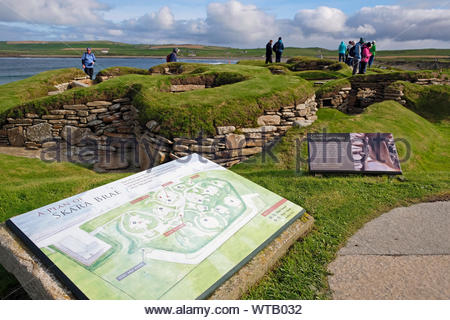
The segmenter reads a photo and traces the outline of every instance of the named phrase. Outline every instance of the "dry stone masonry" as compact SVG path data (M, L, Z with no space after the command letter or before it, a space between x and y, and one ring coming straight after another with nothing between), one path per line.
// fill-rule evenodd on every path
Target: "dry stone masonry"
M159 134L160 124L154 120L150 120L143 127L138 120L138 111L132 104L129 98L122 98L109 101L92 101L85 104L62 105L44 115L27 113L21 118L8 118L7 123L0 129L0 143L18 147L25 147L31 149L41 149L41 159L51 161L67 161L92 164L97 171L146 169L158 165L171 159L177 159L196 152L219 164L228 167L247 159L251 156L262 152L264 148L271 145L292 126L305 127L311 125L316 119L317 104L314 95L298 105L283 106L276 110L266 111L257 120L257 128L245 128L234 126L217 126L215 135L201 135L195 138L177 137L170 139Z
M387 100L394 100L404 105L406 104L403 92L401 88L394 88L391 86L396 80L387 80L381 77L377 80L376 76L369 80L360 79L356 77L351 80L351 87L342 88L330 97L317 98L317 103L319 108L329 107L337 109L343 112L352 114L356 113L360 113L371 104ZM412 82L419 85L450 85L450 80L434 78L429 79L418 79Z

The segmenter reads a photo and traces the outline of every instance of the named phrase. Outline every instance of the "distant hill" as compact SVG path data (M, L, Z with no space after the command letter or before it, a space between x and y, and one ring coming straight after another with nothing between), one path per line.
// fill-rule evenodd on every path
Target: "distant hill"
M172 48L176 47L180 48L180 56L188 58L261 58L266 53L262 43L262 48L244 49L215 46L208 46L197 44L131 44L108 41L82 41L70 42L48 41L0 41L0 56L79 56L84 52L86 47L92 47L94 52L98 56L129 56L164 57L169 53ZM382 50L377 52L378 57L384 59L439 59L450 60L450 49L418 49L414 50ZM312 48L305 48L287 47L284 54L285 57L301 56L314 57L321 57L333 58L337 57L337 50L330 50L316 47Z

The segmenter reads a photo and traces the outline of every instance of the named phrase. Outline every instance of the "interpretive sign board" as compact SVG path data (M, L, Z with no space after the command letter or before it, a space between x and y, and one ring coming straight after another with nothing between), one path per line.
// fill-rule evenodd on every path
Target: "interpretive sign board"
M200 299L205 298L305 212L299 206L252 182L198 155L192 155L136 174L15 217L7 221L8 225L74 293L78 298L101 299Z
M309 168L311 172L344 172L401 174L400 162L392 133L309 133L307 137L308 141L308 156Z

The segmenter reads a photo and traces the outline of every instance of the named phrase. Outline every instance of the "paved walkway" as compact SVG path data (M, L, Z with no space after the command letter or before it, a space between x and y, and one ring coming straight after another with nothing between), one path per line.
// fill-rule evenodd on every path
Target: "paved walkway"
M333 291L333 299L450 299L450 202L434 202L414 205L409 207L399 208L393 210L368 223L352 237L348 241L347 245L339 251L336 260L329 265L329 270L332 275L328 278L330 287Z
M27 149L24 147L1 146L0 147L0 154L4 154L21 157L34 158L40 158L40 156L41 150L31 150Z

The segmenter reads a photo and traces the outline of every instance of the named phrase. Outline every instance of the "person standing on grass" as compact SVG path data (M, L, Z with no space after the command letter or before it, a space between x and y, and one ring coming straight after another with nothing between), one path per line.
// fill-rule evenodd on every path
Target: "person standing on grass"
M273 47L273 51L275 52L276 56L276 63L280 63L281 61L282 54L284 50L284 45L280 36L278 40Z
M376 54L376 42L374 41L372 41L372 45L370 49L370 52L371 54L368 64L369 69L372 65Z
M361 47L363 43L364 45L364 39L360 37L360 41L356 43L353 50L354 50L353 61L352 60L353 68L353 73L351 74L355 75L358 71L359 66L360 68L361 54Z
M340 44L338 49L339 53L339 62L345 62L345 55L347 48L347 47L344 41L343 40Z
M370 59L371 55L370 49L371 49L372 44L369 42L362 46L361 54L360 71L359 73L361 74L365 74L366 72L367 65Z
M87 47L85 54L84 52L81 59L83 69L85 73L89 76L92 81L93 78L94 70L94 66L96 59L95 55L92 53L91 48Z
M265 64L272 63L273 63L272 56L272 46L273 40L270 40L266 45L266 59Z
M355 42L351 40L350 40L348 45L347 48L347 56L346 61L347 65L352 66L354 54L354 50Z

